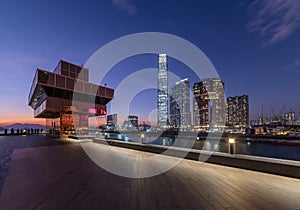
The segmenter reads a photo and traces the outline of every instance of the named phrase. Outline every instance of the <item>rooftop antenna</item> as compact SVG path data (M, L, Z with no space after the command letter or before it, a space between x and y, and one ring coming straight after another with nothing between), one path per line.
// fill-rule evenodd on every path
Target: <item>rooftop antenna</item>
M263 105L262 103L261 112L261 118L262 120L264 116L263 115Z
M264 124L264 121L263 116L264 118L263 113L263 105L262 103L261 110L261 117L260 115L259 123L260 125Z

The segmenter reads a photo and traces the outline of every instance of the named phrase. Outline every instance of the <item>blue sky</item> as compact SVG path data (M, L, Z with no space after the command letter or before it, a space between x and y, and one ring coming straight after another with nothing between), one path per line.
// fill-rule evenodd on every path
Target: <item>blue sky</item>
M248 94L250 99L250 119L259 118L262 103L265 108L265 115L271 115L270 109L273 108L275 112L279 112L282 106L286 105L286 112L291 108L298 113L300 109L300 101L298 97L300 70L300 2L296 0L252 0L247 1L195 0L177 1L171 0L163 1L129 0L45 1L29 1L3 0L0 7L0 67L1 71L0 84L1 101L0 106L0 123L18 121L33 121L31 108L27 106L27 97L36 67L52 71L60 58L78 64L83 64L98 48L115 39L132 33L153 31L173 34L181 37L193 43L205 53L215 66L221 78L225 83L226 96ZM122 77L136 69L156 67L157 61L155 56L131 58L119 64L112 72L123 68L123 73L116 76L116 81L121 81ZM168 67L184 76L186 68L175 61L171 61ZM151 103L147 104L149 110L156 102L154 98ZM141 93L140 98L148 95ZM111 86L116 85L111 81Z

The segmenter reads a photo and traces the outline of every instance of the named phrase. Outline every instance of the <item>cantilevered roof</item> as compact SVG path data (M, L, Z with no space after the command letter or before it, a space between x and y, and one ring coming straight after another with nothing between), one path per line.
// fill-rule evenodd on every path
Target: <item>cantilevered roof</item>
M43 70L38 69L36 72L28 99L29 106L30 106L34 109L39 105L39 101L41 101L40 104L44 100L46 96L61 98L72 100L73 93L75 92L82 97L75 97L78 98L82 98L83 101L94 102L93 99L97 103L104 105L108 103L109 101L113 99L114 91L113 89L107 87L101 86L84 81L78 80L65 76ZM76 82L76 87L74 86Z
M96 107L101 105L104 106L111 100L113 99L114 94L114 90L110 88L98 85L88 82L88 69L80 67L77 65L72 64L65 61L60 61L53 73L45 70L39 69L38 68L35 74L31 88L28 98L28 105L32 107L35 111L35 117L39 113L41 109L51 113L51 109L45 109L45 106L49 106L47 104L52 103L56 101L59 105L70 106L72 105L73 95L76 94L76 100L81 102L85 108L86 107L85 103L90 105L92 104ZM79 73L83 70L83 74ZM57 110L53 110L53 112L57 112Z

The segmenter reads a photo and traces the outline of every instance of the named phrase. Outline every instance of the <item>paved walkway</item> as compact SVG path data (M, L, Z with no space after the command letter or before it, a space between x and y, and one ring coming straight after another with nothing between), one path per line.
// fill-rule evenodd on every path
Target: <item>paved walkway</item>
M23 148L38 147L42 146L63 145L72 143L69 141L65 141L57 139L50 138L42 135L32 135L30 136L0 136L0 193L1 195L2 184L3 186L4 179L7 173L7 171L11 157L11 155L14 149Z
M296 179L262 173L227 167L187 160L183 160L174 168L163 174L148 178L133 179L121 177L110 173L99 167L87 157L80 145L76 144L71 145L20 149L14 150L9 168L0 199L0 209L77 209L300 209L300 180ZM153 154L115 147L114 151L141 157L147 157ZM174 157L161 156L159 164L164 164ZM94 144L97 149L104 151L105 146L100 144ZM107 153L106 159L113 159L113 153Z

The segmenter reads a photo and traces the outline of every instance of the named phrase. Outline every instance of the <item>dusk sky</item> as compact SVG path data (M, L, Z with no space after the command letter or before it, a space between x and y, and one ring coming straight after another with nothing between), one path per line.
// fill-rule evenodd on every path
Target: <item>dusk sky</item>
M214 65L225 85L226 96L248 94L250 102L250 119L256 119L260 117L261 105L264 105L265 115L271 116L271 107L277 114L283 105L287 106L284 111L294 110L297 114L300 110L299 88L300 70L300 0L261 0L243 1L233 0L229 1L215 0L187 0L183 1L165 0L113 0L59 1L55 0L47 1L28 1L2 0L0 8L0 67L1 71L0 84L1 101L0 106L0 125L16 122L30 122L43 123L43 120L33 119L32 109L28 105L27 99L34 74L37 68L52 71L60 59L83 65L94 52L105 44L120 37L134 33L143 32L162 32L172 34L183 38L191 42L204 52ZM108 86L113 88L127 75L140 69L157 67L157 56L150 55L131 58L119 64L111 71L115 76L114 81L107 81ZM170 60L169 69L185 77L185 66L174 60ZM145 104L141 103L140 107L147 109L156 104L155 94L146 91L139 96L154 98L150 102Z

